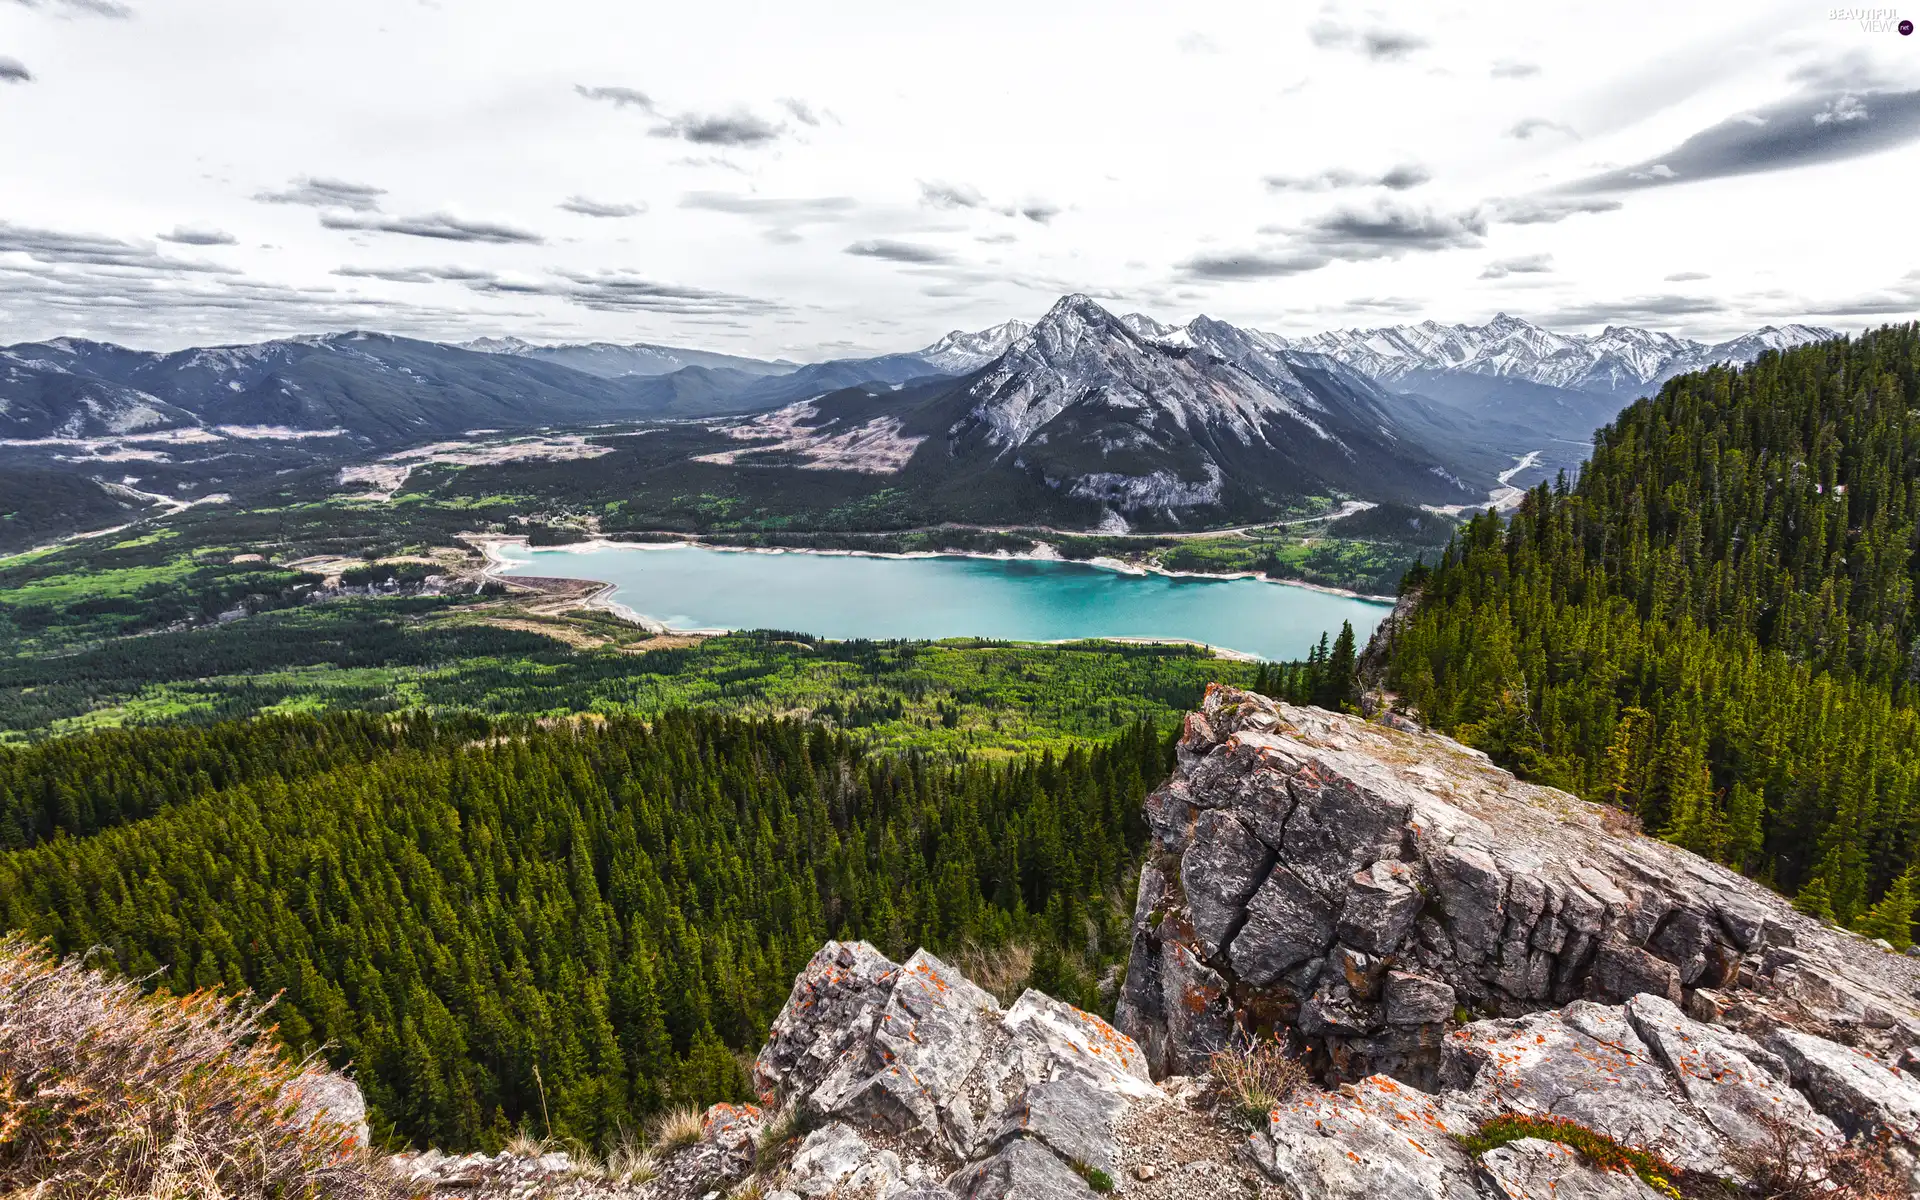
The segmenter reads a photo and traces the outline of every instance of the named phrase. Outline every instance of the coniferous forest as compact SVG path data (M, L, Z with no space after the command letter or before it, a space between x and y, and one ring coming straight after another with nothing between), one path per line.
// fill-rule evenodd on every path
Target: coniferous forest
M1489 513L1467 525L1431 573L1415 571L1420 600L1390 659L1390 684L1432 721L1532 778L1631 809L1647 829L1798 895L1803 908L1905 942L1920 843L1920 612L1916 612L1916 517L1920 515L1920 324L1765 356L1750 368L1681 376L1598 432L1592 458L1576 484L1541 485L1506 522Z
M1171 744L1143 723L1102 746L997 763L865 753L845 735L790 721L755 721L698 711L551 723L346 714L82 735L0 757L0 798L11 852L0 857L0 923L73 953L99 947L125 971L178 993L206 987L281 996L274 1011L285 1039L353 1067L383 1136L447 1148L496 1147L519 1128L602 1146L668 1106L747 1097L739 1054L757 1049L799 969L827 937L864 937L898 958L921 944L980 965L1031 952L1017 979L1089 1007L1101 1007L1096 973L1124 956L1143 795L1169 769Z

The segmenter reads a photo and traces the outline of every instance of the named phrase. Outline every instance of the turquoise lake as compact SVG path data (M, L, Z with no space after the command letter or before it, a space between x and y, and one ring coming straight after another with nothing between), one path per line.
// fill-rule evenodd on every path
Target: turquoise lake
M615 585L612 602L676 629L780 629L833 638L932 639L972 636L1025 642L1105 637L1179 638L1273 659L1302 658L1323 632L1336 633L1349 620L1362 643L1392 606L1262 580L1185 578L1131 574L1075 563L948 556L904 559L801 553L749 553L680 545L535 550L510 544L502 548L503 574L599 580Z

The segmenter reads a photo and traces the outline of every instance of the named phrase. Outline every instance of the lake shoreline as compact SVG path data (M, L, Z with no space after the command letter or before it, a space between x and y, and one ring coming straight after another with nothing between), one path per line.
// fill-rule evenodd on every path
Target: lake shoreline
M601 537L555 546L532 547L524 535L487 534L470 536L466 540L481 547L490 562L482 578L495 578L497 570L510 564L497 556L494 546L514 545L541 551L591 552L606 549L639 549L685 547L726 552L778 555L789 554L904 560L956 558L1004 562L1018 561L1072 563L1127 575L1209 580L1252 580L1365 602L1392 605L1398 601L1396 596L1377 595L1298 580L1278 579L1256 571L1224 572L1175 571L1155 566L1145 566L1105 556L1081 560L1064 558L1051 544L1040 542L1033 551L968 551L956 550L893 552L833 548L745 546L711 543L690 537L667 542L620 541Z

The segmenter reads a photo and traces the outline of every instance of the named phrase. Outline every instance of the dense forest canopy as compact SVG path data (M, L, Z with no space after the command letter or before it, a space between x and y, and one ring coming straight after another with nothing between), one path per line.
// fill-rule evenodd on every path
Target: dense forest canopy
M1171 745L1143 723L1104 746L997 763L941 762L911 754L868 755L847 737L816 726L678 710L648 722L626 717L491 727L482 718L290 717L186 730L115 731L0 754L10 830L36 846L0 855L0 924L73 952L101 946L124 971L178 992L209 986L275 996L283 1036L353 1067L384 1133L445 1148L496 1147L518 1127L603 1145L667 1105L746 1098L737 1053L758 1047L804 961L830 936L866 938L897 958L919 945L951 953L996 952L1021 962L1013 977L1092 1008L1101 1004L1095 974L1125 955L1143 795L1169 768Z
M1916 516L1920 511L1920 325L1906 325L1763 357L1753 367L1681 376L1601 430L1579 483L1535 488L1505 526L1491 513L1468 525L1421 586L1421 601L1391 654L1391 683L1432 721L1535 778L1637 811L1646 828L1806 897L1807 906L1855 923L1891 888L1903 904L1920 848L1920 642L1916 642Z

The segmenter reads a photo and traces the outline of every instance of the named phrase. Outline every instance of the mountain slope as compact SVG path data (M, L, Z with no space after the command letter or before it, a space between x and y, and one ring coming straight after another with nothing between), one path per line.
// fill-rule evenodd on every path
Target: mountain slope
M1593 456L1569 493L1537 488L1507 526L1478 518L1433 574L1390 648L1390 683L1431 722L1541 781L1631 808L1647 829L1757 875L1853 922L1920 860L1920 711L1914 707L1920 628L1915 532L1920 514L1920 324L1792 349L1733 374L1686 375L1627 409L1595 438Z

